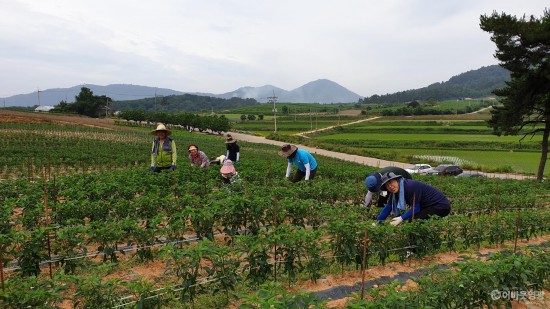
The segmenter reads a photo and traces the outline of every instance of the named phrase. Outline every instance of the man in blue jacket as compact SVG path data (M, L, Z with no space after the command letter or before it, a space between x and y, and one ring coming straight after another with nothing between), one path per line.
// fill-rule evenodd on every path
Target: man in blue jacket
M308 151L302 149L298 149L295 145L285 144L278 153L278 155L287 158L287 163L286 177L289 178L292 171L293 164L297 166L297 170L292 179L292 182L297 182L303 179L310 180L314 178L316 174L317 168L317 163L315 159Z
M422 182L403 178L402 176L390 172L383 175L381 179L381 188L387 190L390 194L388 202L379 215L376 220L380 221L386 219L391 212L395 217L391 220L390 224L394 226L401 224L404 220L425 219L435 215L441 217L447 216L450 212L451 207L448 199L442 192L431 186ZM407 211L407 205L411 208Z

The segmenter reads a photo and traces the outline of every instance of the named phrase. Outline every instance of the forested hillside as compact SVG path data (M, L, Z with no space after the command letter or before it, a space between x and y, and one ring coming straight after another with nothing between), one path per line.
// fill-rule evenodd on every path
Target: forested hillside
M182 95L174 95L134 100L116 101L111 105L112 109L122 111L136 109L148 111L175 111L198 112L205 110L207 111L212 109L217 110L230 109L260 104L254 99L231 98L229 99L218 98L207 96L201 96L189 94Z
M475 70L469 71L453 77L446 82L439 83L435 83L426 87L383 95L375 95L361 99L360 103L392 103L409 102L415 100L433 100L438 101L454 99L459 99L467 97L474 98L493 96L492 90L503 87L510 78L509 72L505 69L497 65L492 65Z

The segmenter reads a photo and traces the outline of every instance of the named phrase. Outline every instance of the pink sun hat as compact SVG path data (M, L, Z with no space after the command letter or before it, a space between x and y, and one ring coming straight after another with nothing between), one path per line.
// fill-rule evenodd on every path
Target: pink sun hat
M236 173L236 171L232 161L230 160L225 160L223 163L223 165L220 170L221 173L224 174L232 174Z

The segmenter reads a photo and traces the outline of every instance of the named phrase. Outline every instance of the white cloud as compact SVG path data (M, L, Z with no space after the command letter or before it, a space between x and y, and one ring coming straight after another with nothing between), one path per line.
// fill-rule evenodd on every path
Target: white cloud
M84 83L100 84L125 83L170 88L182 91L222 93L244 86L260 86L268 84L291 90L313 80L324 78L332 80L361 95L381 94L427 86L466 71L497 63L493 57L494 45L479 27L479 16L497 11L520 16L524 14L542 16L547 1L475 0L408 0L367 1L361 0L264 0L217 0L203 1L181 0L138 1L120 0L0 0L0 97L31 92L38 87L42 89L73 86Z

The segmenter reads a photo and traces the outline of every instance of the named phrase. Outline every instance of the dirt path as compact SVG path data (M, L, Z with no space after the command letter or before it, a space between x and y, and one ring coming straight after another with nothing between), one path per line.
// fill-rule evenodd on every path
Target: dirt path
M492 106L487 107L483 108L482 108L476 111L474 111L466 114L469 114L467 115L477 114L483 111L490 109L492 109Z
M359 123L369 121L371 121L382 117L373 117L371 118L363 119L352 122L346 123L340 125L336 125L323 128L314 130L307 131L305 132L301 132L293 134L293 135L297 136L301 136L305 138L310 138L306 135L318 132L332 129L339 126L345 126Z
M313 154L317 154L329 157L331 157L375 167L397 166L398 167L405 168L412 165L408 163L388 161L376 158L373 158L355 155L338 152L316 148L310 147L304 145L296 144L297 147L304 149ZM282 146L289 143L283 142L266 139L265 137L262 137L240 133L232 132L230 134L237 140L244 141L252 143L267 144L279 146Z

